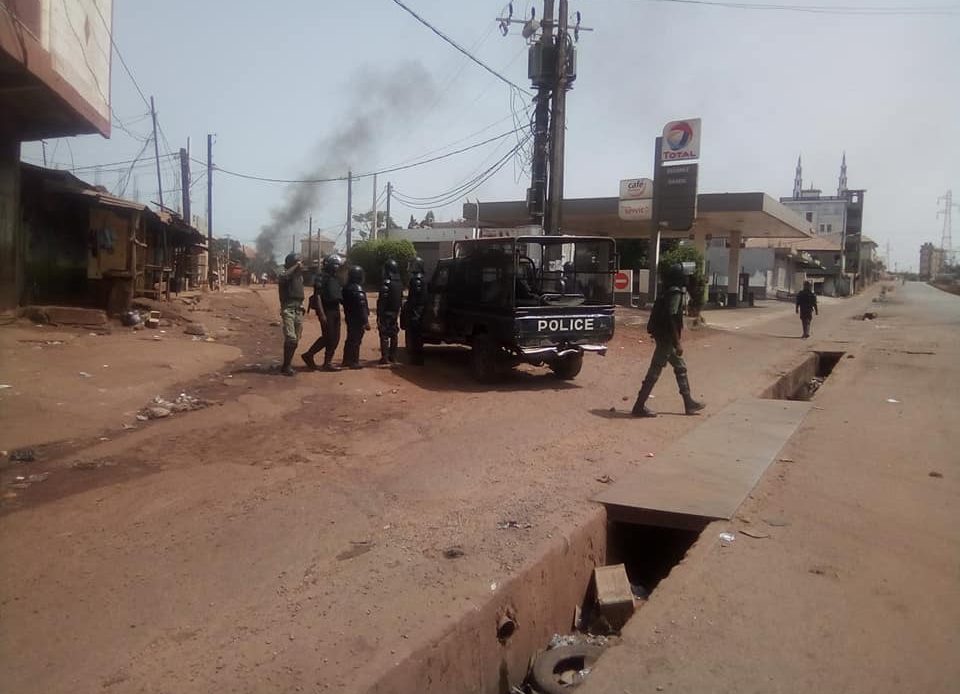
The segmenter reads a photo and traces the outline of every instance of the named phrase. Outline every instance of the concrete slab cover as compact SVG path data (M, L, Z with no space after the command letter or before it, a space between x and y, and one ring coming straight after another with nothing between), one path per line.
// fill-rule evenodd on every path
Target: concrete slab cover
M695 528L717 519L730 519L758 481L768 466L796 430L811 406L810 402L801 402L745 398L734 401L664 452L627 477L622 478L593 499L606 505L610 519L674 527Z

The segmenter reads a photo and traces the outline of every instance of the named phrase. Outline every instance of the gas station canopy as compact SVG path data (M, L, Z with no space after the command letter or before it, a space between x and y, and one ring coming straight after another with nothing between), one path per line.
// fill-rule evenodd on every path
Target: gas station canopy
M763 192L749 193L710 193L697 195L696 232L719 238L727 237L733 232L740 232L742 238L807 238L813 235L811 226L798 214ZM649 221L624 221L619 218L618 197L567 199L563 202L562 233L599 235L621 238L648 238L654 229ZM479 216L476 203L466 203L463 207L463 217L470 221L479 220L479 226L505 228L529 225L531 221L524 201L505 201L501 202L479 203ZM692 238L693 230L677 231L663 228L662 238Z

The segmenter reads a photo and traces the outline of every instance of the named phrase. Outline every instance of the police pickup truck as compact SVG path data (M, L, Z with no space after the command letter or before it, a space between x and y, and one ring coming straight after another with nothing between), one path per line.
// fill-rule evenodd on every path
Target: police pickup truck
M471 346L471 369L476 380L487 381L519 362L548 366L559 379L571 380L580 373L584 352L604 354L614 334L613 278L616 270L616 253L614 240L603 237L565 236L521 236L456 241L453 258L440 260L429 283L427 299L420 326L425 344L458 344Z

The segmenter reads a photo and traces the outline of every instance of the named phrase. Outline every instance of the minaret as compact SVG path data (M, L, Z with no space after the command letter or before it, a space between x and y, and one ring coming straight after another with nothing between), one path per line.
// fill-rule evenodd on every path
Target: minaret
M843 154L838 185L838 197L843 197L847 191L847 168L845 155L845 151Z
M801 198L802 184L802 170L801 157L798 155L794 184L793 195L793 199L797 200Z

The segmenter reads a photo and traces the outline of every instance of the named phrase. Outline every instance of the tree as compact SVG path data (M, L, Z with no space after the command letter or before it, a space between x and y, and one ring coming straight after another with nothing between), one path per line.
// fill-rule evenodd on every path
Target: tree
M703 255L693 246L678 244L661 253L658 269L661 277L673 265L688 262L695 262L695 271L688 281L688 290L690 297L689 306L691 310L691 315L698 315L704 301L707 283L705 272Z
M360 241L352 246L349 250L347 256L348 264L362 266L368 284L379 284L382 280L382 269L385 262L389 259L396 260L403 274L409 262L416 257L416 251L412 243L407 240L382 239Z
M373 214L372 210L359 214L354 214L352 217L354 223L360 225L356 228L362 240L370 239L373 234L372 224ZM377 230L381 230L387 228L392 229L396 229L400 228L392 217L387 221L385 211L377 211Z
M429 210L421 223L421 227L430 227L434 224L435 220L435 216L433 211Z

